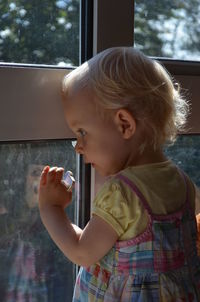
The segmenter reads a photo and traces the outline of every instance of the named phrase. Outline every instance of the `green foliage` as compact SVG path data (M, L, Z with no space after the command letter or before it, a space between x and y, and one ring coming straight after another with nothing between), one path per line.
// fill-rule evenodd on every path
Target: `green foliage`
M22 0L0 0L0 61L7 62L32 63L41 64L57 64L61 62L69 63L73 65L78 65L79 51L79 0L52 1L46 0L34 0L30 1Z
M164 57L180 59L183 58L185 59L192 58L193 54L200 57L200 42L199 38L200 30L200 4L198 0L185 1L181 0L174 0L176 1L166 0L161 1L159 0L135 0L135 17L134 30L135 46L142 50L146 54L152 56Z
M200 154L200 136L198 135L182 135L181 137L180 135L174 145L170 146L165 149L166 155L177 164L180 168L184 170L198 187L200 187L200 164L199 160Z
M80 0L62 0L58 1L52 0L33 0L29 1L23 0L0 0L0 61L5 62L31 63L40 64L51 64L56 65L62 62L66 64L79 65L79 12ZM187 53L193 54L199 54L200 50L200 42L199 38L200 32L200 7L199 0L183 1L185 0L177 0L173 1L169 0L135 0L135 46L139 48L147 55L165 57L187 58Z

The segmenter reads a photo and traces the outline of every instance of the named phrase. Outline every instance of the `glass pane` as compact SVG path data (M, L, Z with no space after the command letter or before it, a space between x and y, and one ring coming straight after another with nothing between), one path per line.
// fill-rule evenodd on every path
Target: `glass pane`
M64 168L72 171L76 178L76 155L70 141L58 141L54 142L47 142L15 144L0 144L0 166L1 170L0 179L0 292L1 302L31 301L34 302L71 302L72 298L72 294L75 278L75 266L63 255L50 238L40 219L37 205L38 187L40 173L43 166L47 164L54 166L63 166ZM76 211L75 196L73 195L72 204L66 209L71 220L77 223L76 218Z
M135 46L143 51L146 55L158 57L164 57L176 59L191 60L195 60L200 61L200 38L199 40L200 32L199 30L200 26L200 0L192 0L188 1L180 0L173 1L165 0L135 0L135 27L134 32Z
M166 148L166 154L170 158L181 168L187 173L198 187L200 187L200 159L199 161L200 155L200 135L183 135L179 137L178 138L175 144Z
M49 0L12 0L0 0L0 62L32 63L39 64L61 65L62 66L79 64L79 4L80 0L59 0L55 1Z

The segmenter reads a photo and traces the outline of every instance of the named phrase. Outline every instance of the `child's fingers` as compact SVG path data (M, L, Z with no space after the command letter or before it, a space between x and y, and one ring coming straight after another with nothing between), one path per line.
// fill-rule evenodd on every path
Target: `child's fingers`
M60 183L63 177L64 169L60 167L56 169L56 173L55 180L56 183Z
M40 185L45 185L47 181L47 174L50 168L49 166L45 166L41 174L40 183Z
M50 182L48 183L54 182L56 177L56 173L57 167L51 167L48 172L47 175L47 183Z

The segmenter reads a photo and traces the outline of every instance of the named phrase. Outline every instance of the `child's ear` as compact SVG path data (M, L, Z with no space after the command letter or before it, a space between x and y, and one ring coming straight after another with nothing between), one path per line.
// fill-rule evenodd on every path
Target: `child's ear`
M134 118L130 112L128 110L124 109L120 109L115 113L115 117L114 119L120 133L122 134L123 138L128 139L133 136L136 130L136 122Z

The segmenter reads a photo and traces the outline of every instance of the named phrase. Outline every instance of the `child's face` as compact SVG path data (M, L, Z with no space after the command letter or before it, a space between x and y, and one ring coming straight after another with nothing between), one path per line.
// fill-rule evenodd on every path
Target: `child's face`
M108 119L103 119L97 111L92 95L87 92L80 92L73 97L67 100L65 104L65 115L69 126L76 136L77 142L75 149L77 153L82 154L84 159L85 163L90 163L102 176L108 176L116 173L123 169L127 160L126 155L125 140L122 138L120 133L114 120L114 114Z

